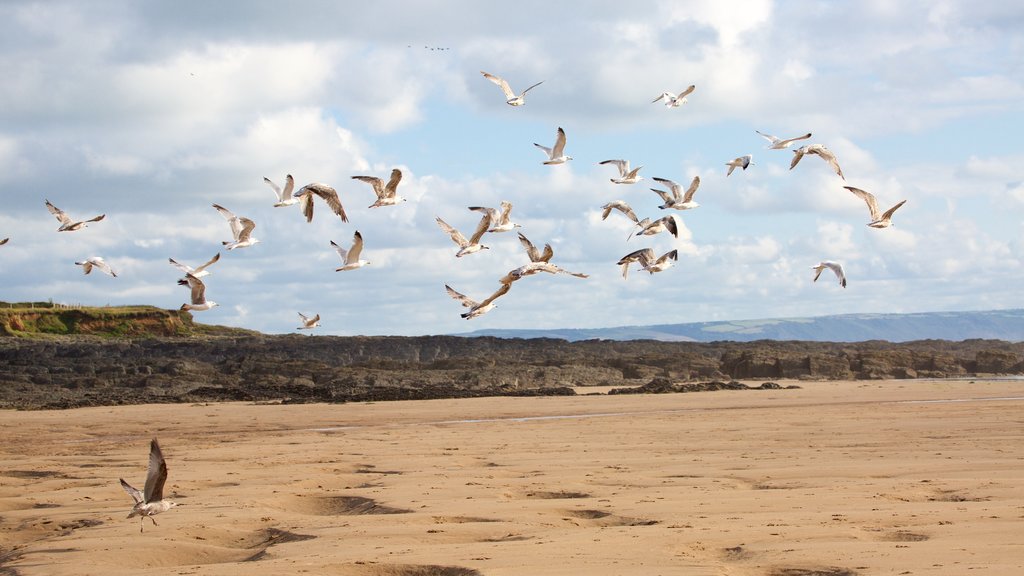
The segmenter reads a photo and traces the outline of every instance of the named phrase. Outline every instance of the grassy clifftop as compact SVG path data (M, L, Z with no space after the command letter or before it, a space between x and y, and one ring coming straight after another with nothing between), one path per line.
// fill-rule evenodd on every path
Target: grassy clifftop
M0 336L35 337L50 335L87 335L116 338L121 337L174 337L251 334L250 331L219 326L196 324L188 311L168 310L151 306L75 307L65 307L47 302L8 303L0 302Z

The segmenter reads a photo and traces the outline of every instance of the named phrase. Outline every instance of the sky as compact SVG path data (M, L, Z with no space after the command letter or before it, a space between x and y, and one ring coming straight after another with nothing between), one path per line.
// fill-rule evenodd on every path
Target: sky
M1020 308L1024 276L1024 4L1009 1L719 2L451 2L105 1L11 1L0 4L7 31L0 39L0 185L3 191L0 301L44 300L93 306L147 304L176 310L189 297L168 257L195 266L221 252L206 281L207 298L221 305L195 314L197 321L278 333L295 332L299 313L322 315L321 335L428 335L496 328L583 328L855 313L887 313ZM590 278L540 274L516 282L489 313L467 321L444 285L480 301L499 288L497 279L528 260L514 233L484 235L488 250L456 259L457 247L435 222L437 216L469 234L480 219L468 206L496 206L512 201L512 218L531 242L554 247L553 263ZM336 188L351 221L344 223L320 203L310 224L295 206L279 208L264 176L282 185L286 173L300 186L318 181ZM813 155L790 170L791 150L769 150L755 130L786 137L808 133L836 154L846 181ZM676 213L680 236L629 237L634 225L619 213L601 220L601 205L616 199L627 201L641 218ZM695 175L702 179L693 211L660 211L653 176L688 184ZM678 249L676 266L654 275L634 269L624 280L617 260L647 246L658 255ZM369 209L375 195L355 174L387 178L394 167L403 170L400 205ZM212 203L256 221L257 245L225 252L231 231ZM844 184L870 191L884 209L904 199L890 229L870 229L868 209ZM364 239L367 267L342 273L331 240L347 247L358 229ZM76 232L62 232L44 204L47 199L79 220L106 213L106 218ZM551 146L559 126L567 133L568 164L547 167L534 143ZM645 179L634 185L614 185L608 159L628 159ZM543 80L517 108L481 72L503 76L517 91ZM827 273L816 283L811 267L824 259L842 263L849 281L845 290ZM119 275L85 274L75 262L91 256L103 256ZM651 101L664 91L678 92L696 85L686 104L672 109ZM754 164L727 177L725 162L752 153Z

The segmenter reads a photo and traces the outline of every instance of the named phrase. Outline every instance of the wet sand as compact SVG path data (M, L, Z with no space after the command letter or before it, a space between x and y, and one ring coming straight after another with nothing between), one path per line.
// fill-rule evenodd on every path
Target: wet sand
M370 576L458 575L634 574L729 575L1024 574L1024 382L976 381L801 382L799 390L729 391L665 395L495 398L331 405L214 404L130 406L0 414L0 574L332 574ZM141 488L146 474L149 438L159 437L170 470L165 496L182 504L141 527L138 519L125 519L132 501L118 486L119 476Z

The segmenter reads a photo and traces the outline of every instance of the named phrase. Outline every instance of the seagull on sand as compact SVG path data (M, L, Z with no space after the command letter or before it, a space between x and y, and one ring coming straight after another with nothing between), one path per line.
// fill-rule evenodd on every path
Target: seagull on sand
M755 130L755 132L763 137L770 143L767 149L787 149L793 142L810 138L813 134L809 133L801 136L785 139L781 139L775 136Z
M725 164L729 167L727 172L727 176L731 175L735 168L740 168L745 171L748 166L752 164L752 155L748 154L735 159Z
M500 87L506 97L506 104L513 106L520 106L525 104L525 94L530 90L544 82L542 81L532 85L517 95L513 91L507 81L500 77L481 71L484 77Z
M589 278L588 274L570 272L558 266L545 261L535 261L519 267L509 272L498 281L503 284L510 284L515 281L528 276L541 272L546 272L552 274L565 274L580 278Z
M105 213L84 221L75 221L63 211L55 206L47 199L45 202L48 209L56 218L61 224L57 231L76 231L86 227L87 223L102 221L105 217Z
M133 500L135 504L127 518L139 516L141 521L140 532L143 531L145 518L149 517L155 526L157 525L153 516L166 511L179 504L163 499L163 491L168 472L164 457L156 438L151 439L148 471L143 492L129 485L125 480L120 479L121 486Z
M880 212L874 195L861 189L850 186L843 186L848 190L865 201L868 207L872 221L867 225L874 228L886 228L892 225L891 218L895 211L905 204L906 200L901 201L883 213Z
M638 223L640 230L631 233L627 240L634 235L653 235L667 231L674 237L678 238L678 225L674 215L669 215L651 222L648 217Z
M205 277L211 273L205 269L220 260L220 254L219 252L208 261L197 268L193 268L187 265L179 263L172 258L168 259L170 264L171 264L186 274L191 274L198 278Z
M186 311L204 311L220 305L217 302L205 300L205 284L198 278L190 273L186 273L185 279L178 281L178 284L189 286L191 291L190 303L186 303L181 306L179 310Z
M617 264L622 266L623 279L627 278L628 272L629 264L633 262L637 262L643 270L647 271L651 274L662 271L670 267L678 258L678 254L677 250L672 250L656 259L653 250L649 248L645 248L633 252L621 258Z
M400 169L393 169L388 183L385 185L380 178L372 176L352 176L352 179L359 180L371 184L378 199L368 207L370 208L394 205L407 200L395 193L403 175Z
M297 327L296 329L312 329L320 326L320 315L318 314L311 318L304 315L300 312L298 314L302 322L302 326Z
M815 275L812 281L816 282L825 268L832 270L838 278L840 285L844 288L848 285L842 265L836 262L828 261L823 261L811 268L815 270Z
M521 226L510 221L510 214L512 207L511 202L506 201L502 201L500 211L494 208L477 206L469 207L469 210L481 212L488 216L489 222L487 232L496 233L510 231Z
M445 289L452 298L457 300L465 307L469 308L469 311L461 314L461 317L468 320L484 314L495 307L494 301L499 297L507 293L510 289L511 283L506 284L502 284L500 288L486 299L480 302L473 300L458 292L446 284Z
M336 271L345 271L357 269L370 264L370 262L359 258L363 247L363 239L360 232L356 230L351 247L347 250L332 241L331 244L335 249L344 265L336 269Z
M232 231L233 241L221 241L228 251L236 248L249 247L259 242L259 240L251 235L255 227L255 223L251 219L243 217L238 217L225 208L217 204L212 205L229 223Z
M670 92L664 92L651 103L656 103L664 99L666 108L676 108L683 104L687 103L687 96L695 90L695 85L691 85L682 92L677 95Z
M102 257L94 256L80 262L75 262L75 264L83 267L84 274L88 275L94 267L113 277L117 277L117 275L110 266L106 263Z
M566 134L560 126L557 130L556 140L553 147L549 148L536 143L533 144L542 150L550 158L542 163L546 165L550 165L563 164L573 158L564 154L564 150L566 142Z
M339 215L343 222L348 222L348 218L335 189L325 184L319 183L313 183L305 186L298 191L294 193L294 197L298 198L300 204L300 208L309 223L312 221L314 208L313 203L313 196L316 195L323 199L335 214Z
M600 165L613 164L617 167L619 174L619 178L610 178L611 182L618 184L633 184L643 179L637 173L643 168L641 166L631 170L629 160L617 159L612 159L599 162Z
M539 250L526 236L519 232L519 240L522 246L524 247L531 262L548 262L553 256L553 250L550 244L545 244L543 251Z
M471 238L467 240L462 234L439 217L436 217L436 221L441 229L448 234L451 238L460 248L455 257L460 257L490 248L479 243L480 239L487 230L490 223L490 217L485 214L481 219Z
M293 196L294 180L290 173L286 177L286 183L283 189L268 178L264 177L264 181L273 189L277 196L278 200L273 207L283 207L292 205L300 201L299 199Z
M635 223L639 224L639 220L633 210L625 201L619 200L615 200L602 206L602 220L607 219L612 210L618 210Z
M836 173L839 176L845 180L842 171L834 154L822 144L809 144L801 147L793 151L794 156L791 162L790 170L792 170L800 161L805 154L816 154L829 164Z
M692 199L700 184L700 180L699 176L695 176L687 190L684 193L681 186L672 180L656 177L652 179L669 187L670 191L665 191L653 188L650 189L655 192L663 199L664 204L658 207L664 209L686 210L695 208L700 205Z

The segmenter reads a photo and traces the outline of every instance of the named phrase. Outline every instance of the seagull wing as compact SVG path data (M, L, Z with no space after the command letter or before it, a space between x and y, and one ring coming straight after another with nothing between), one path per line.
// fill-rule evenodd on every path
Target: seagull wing
M792 143L799 140L809 139L812 135L812 133L807 133L808 134L779 141L777 143L783 146L787 146Z
M335 249L339 256L342 262L348 264L348 250L342 247L333 241L331 241L331 246Z
M62 225L71 224L72 222L71 218L63 211L53 205L50 201L46 200L46 205L51 214L53 214L56 218Z
M324 200L334 213L339 216L343 222L348 222L348 218L336 190L332 187L325 185L319 184L310 186L311 191Z
M685 202L690 202L695 194L700 184L700 180L699 176L695 176L692 181L690 185L683 196L682 200Z
M204 270L208 267L220 260L220 254L219 252L208 261L195 269L194 272L200 272ZM190 270L186 270L187 273Z
M507 81L500 77L481 71L484 77L499 86L505 95L507 99L512 99L516 97L516 95L512 90Z
M104 272L114 277L118 276L113 270L102 258L98 257L88 259L92 264Z
M186 273L186 279L191 291L191 303L194 305L200 305L206 302L205 297L205 285L201 280L190 273Z
M397 169L393 169L389 180L384 189L384 195L388 198L394 198L397 192L397 188L403 177L401 170Z
M461 247L469 246L469 243L463 235L457 230L448 224L439 217L435 217L440 228L449 235L454 242Z
M164 457L155 437L151 442L151 446L148 471L144 490L145 502L155 502L163 499L163 490L168 472Z
M846 287L847 283L843 267L839 263L831 262L825 262L826 266L832 270L835 274L839 281L840 285L844 288Z
M680 99L681 99L687 96L692 93L695 89L695 85L690 85L675 98Z
M635 223L638 223L638 219L631 207L626 202L619 200L605 204L602 208L603 209L602 220L606 219L610 214L611 210L615 209L620 211Z
M489 228L498 225L499 221L499 215L497 210L493 208L487 207L476 206L472 206L467 208L470 210L480 212L486 215L489 219Z
M895 211L900 208L904 203L905 205L906 200L903 200L892 207L882 214L882 220L890 219Z
M880 219L880 214L875 197L872 194L861 189L850 186L843 186L848 190L866 202L871 216L872 220L876 221Z
M495 292L479 303L478 308L483 307L488 305L499 297L505 294L509 291L511 287L511 283L503 283Z
M507 201L502 201L500 205L501 209L499 220L499 224L508 224L510 220L510 214L513 206L511 202Z
M238 235L238 241L243 242L249 240L252 232L256 225L251 219L243 217L238 219L240 229Z
M469 298L463 294L455 290L446 284L445 287L448 294L454 299L460 302L462 306L470 308L475 307L479 304L477 302Z
M360 254L363 248L363 238L360 232L356 231L353 238L353 243L348 253L345 263L348 264L358 262Z
M491 227L492 216L486 213L481 219L469 240L469 244L477 244L482 236Z
M678 238L678 227L676 219L671 215L665 217L662 219L668 232L674 237Z
M527 92L539 85L543 83L543 81L533 84L532 85L524 90L519 94L519 97L523 97Z
M662 94L658 96L655 100L652 101L652 103L656 103L662 100L668 99L671 100L675 98L675 95L671 93L667 92L663 92Z
M663 255L655 261L655 265L661 265L669 260L678 261L678 251L679 250L675 249Z
M616 166L619 172L620 177L625 178L629 170L629 164L628 160L616 159L600 161L599 164L603 165L608 164L612 164Z
M781 142L780 139L773 135L768 134L755 130L756 133L760 135L767 140L770 144L775 145Z
M180 270L185 273L192 273L196 272L196 270L187 265L182 264L178 262L172 258L168 258L169 262L174 266Z
M818 155L829 164L838 175L845 180L845 178L839 165L836 157L829 149L823 146L816 146L807 151Z
M384 196L384 185L381 179L373 176L352 176L352 179L356 179L370 184L373 188L375 194L380 198Z
M560 126L557 130L557 134L555 144L552 149L551 152L553 158L557 158L563 156L566 143L566 136L564 131Z
M804 155L807 151L807 147L805 146L794 150L794 156L791 161L790 170L792 170L800 161Z
M667 203L671 200L681 200L681 186L672 180L658 177L654 177L653 180L661 183L669 188L670 192L661 191L652 188L653 191L658 192Z
M129 484L123 479L119 479L122 487L128 494L133 500L135 504L138 504L144 502L144 497L143 493Z
M283 201L287 198L283 193L281 188L275 183L268 178L264 176L264 181L270 186L275 193L279 201Z

